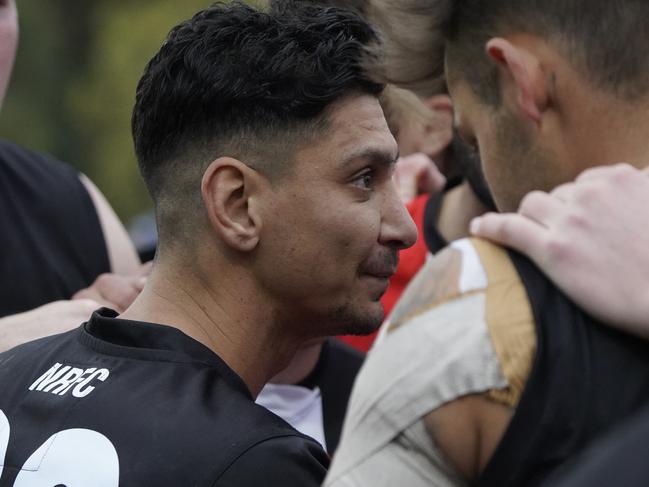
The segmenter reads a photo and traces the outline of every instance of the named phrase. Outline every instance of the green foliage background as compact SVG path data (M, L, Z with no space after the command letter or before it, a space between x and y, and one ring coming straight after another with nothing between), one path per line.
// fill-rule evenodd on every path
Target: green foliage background
M202 0L19 0L17 4L20 20L20 43L12 80L0 117L0 136L36 150L47 152L79 169L90 177L104 193L125 223L135 214L150 207L150 200L139 176L130 134L130 117L137 83L146 63L158 49L171 27L213 2Z

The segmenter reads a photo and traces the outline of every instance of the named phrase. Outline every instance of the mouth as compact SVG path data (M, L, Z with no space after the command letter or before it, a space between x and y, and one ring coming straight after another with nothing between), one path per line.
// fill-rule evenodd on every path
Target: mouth
M368 272L364 273L369 277L371 277L379 279L389 279L395 274L396 270L397 269L390 269L392 270L378 271Z

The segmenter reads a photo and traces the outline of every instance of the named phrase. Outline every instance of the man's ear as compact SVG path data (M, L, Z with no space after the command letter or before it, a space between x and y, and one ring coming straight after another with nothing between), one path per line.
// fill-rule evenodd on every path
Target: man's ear
M262 223L262 219L253 200L261 186L263 176L240 161L229 157L222 157L213 161L206 170L202 178L201 189L203 201L209 220L213 229L226 244L238 251L247 252L252 250L258 245Z
M539 58L529 50L502 38L493 38L486 43L486 52L492 60L496 62L503 72L505 82L510 81L516 94L516 103L521 112L536 124L540 123L542 114L549 105L550 92L547 79L545 75Z
M444 152L451 142L453 134L453 108L451 99L448 95L438 94L423 100L424 104L433 112L433 117L426 123L425 130L427 152L429 155L434 154L440 154Z

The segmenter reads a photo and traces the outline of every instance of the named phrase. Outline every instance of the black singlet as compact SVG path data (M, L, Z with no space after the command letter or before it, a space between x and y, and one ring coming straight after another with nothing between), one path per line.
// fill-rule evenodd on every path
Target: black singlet
M110 271L110 263L102 230L93 202L80 180L77 172L57 160L22 148L6 141L0 141L0 247L0 317L32 309L46 303L61 299L68 299L77 291L91 284L98 275Z

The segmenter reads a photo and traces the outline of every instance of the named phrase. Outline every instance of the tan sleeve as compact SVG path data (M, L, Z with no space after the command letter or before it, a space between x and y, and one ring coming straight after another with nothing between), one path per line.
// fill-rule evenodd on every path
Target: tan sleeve
M486 321L490 336L504 376L509 385L506 389L491 390L486 393L486 397L496 402L513 408L518 404L531 370L536 350L536 333L533 315L526 290L507 252L502 248L483 240L473 239L472 243L479 256L488 278L489 284L486 290Z

